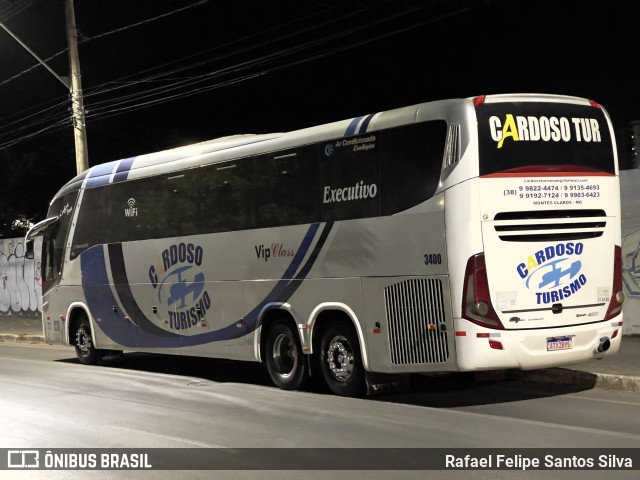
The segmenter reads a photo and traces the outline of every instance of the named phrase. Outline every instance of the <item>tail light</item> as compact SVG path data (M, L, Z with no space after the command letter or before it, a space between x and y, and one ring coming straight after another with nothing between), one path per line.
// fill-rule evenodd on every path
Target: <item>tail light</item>
M622 287L622 255L620 246L615 246L613 281L613 287L611 297L605 318L606 321L620 314L624 300L624 295Z
M597 109L602 109L602 106L597 102L591 99L589 99L589 102L591 106Z
M486 97L485 95L481 95L474 98L474 106L477 107L481 105L485 102Z
M484 254L480 253L470 257L467 263L465 274L463 292L462 317L478 325L489 328L503 330L504 328L493 307L491 301L485 263Z

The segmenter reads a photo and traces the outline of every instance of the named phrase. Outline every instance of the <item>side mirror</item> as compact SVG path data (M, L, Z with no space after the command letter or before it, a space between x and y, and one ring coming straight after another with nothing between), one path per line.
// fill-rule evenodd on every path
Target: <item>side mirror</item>
M26 241L25 250L25 255L26 259L34 259L34 241L35 240L31 239Z

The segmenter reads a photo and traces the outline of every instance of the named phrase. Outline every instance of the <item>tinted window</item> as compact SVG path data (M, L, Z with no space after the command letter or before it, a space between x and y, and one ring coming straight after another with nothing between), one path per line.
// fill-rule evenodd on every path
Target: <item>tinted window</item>
M255 160L255 183L254 190L255 194L256 228L309 223L317 221L320 202L317 195L318 187L318 169L314 147L301 147L296 149L258 156Z
M438 184L446 134L445 121L430 122L319 143L218 164L189 169L169 174L90 188L85 191L71 254L73 259L89 246L98 244L301 224L326 221L371 217L396 213L423 202L432 196Z
M164 183L158 178L153 179L145 179L90 188L85 190L82 200L71 251L71 258L74 258L86 249L93 245L120 241L153 238L154 230L159 224L166 221L165 214L161 213L166 205L156 201L159 197L158 193Z
M54 223L44 231L43 240L43 256L42 261L43 267L42 271L43 277L43 292L47 291L58 282L62 274L66 241L75 207L78 191L76 190L61 197L54 201L49 210L48 217L58 216L58 221Z
M419 204L432 197L437 189L440 177L447 131L446 121L431 121L392 129L383 132L382 139L382 163L381 214L388 215L406 210Z
M253 158L248 158L232 162L191 169L175 173L86 189L83 199L72 250L72 258L91 245L118 242L247 229L255 227L253 191Z
M196 233L218 232L250 229L255 227L255 216L253 190L253 158L244 158L236 161L202 167L186 171L184 192L182 196L182 213L174 209L177 223L186 231ZM161 236L176 236L182 234L179 230L171 229L171 235L158 235Z
M321 202L320 219L323 221L370 217L380 215L380 132L374 132L369 134L339 139L318 145L316 150L319 158L320 176L320 193L319 198Z

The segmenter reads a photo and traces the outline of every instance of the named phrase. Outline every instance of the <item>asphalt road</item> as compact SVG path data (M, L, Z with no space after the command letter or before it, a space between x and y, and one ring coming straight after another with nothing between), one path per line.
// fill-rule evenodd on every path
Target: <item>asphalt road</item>
M136 354L127 355L120 365L112 367L85 367L76 362L72 349L51 346L0 344L0 377L2 381L0 399L0 448L259 448L288 447L321 448L594 448L640 448L640 394L621 391L593 390L505 381L476 383L464 375L432 379L420 378L408 394L352 399L336 397L318 387L302 392L286 392L273 387L259 365L207 360ZM393 477L404 478L638 478L638 471L470 472L402 472ZM333 478L337 475L353 478L389 478L389 472L373 471L330 472L314 471L299 472L193 471L180 474L180 478ZM91 478L176 478L176 472L154 471L150 472L90 472ZM88 472L0 472L0 478L80 478Z

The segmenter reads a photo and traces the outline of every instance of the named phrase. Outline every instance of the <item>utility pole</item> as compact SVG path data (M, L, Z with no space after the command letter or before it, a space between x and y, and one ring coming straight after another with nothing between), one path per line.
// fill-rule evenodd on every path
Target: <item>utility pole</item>
M14 34L0 21L0 26L43 66L59 80L66 88L70 90L71 108L75 142L77 173L80 173L88 169L88 154L86 134L85 114L81 87L79 58L77 44L77 35L73 0L65 0L65 8L70 70L70 82L60 76L54 71L32 50Z
M73 0L65 0L65 8L70 70L70 88L72 119L74 131L77 173L80 173L88 169L88 154L86 133L85 114L82 92L79 57L77 43L77 33Z

